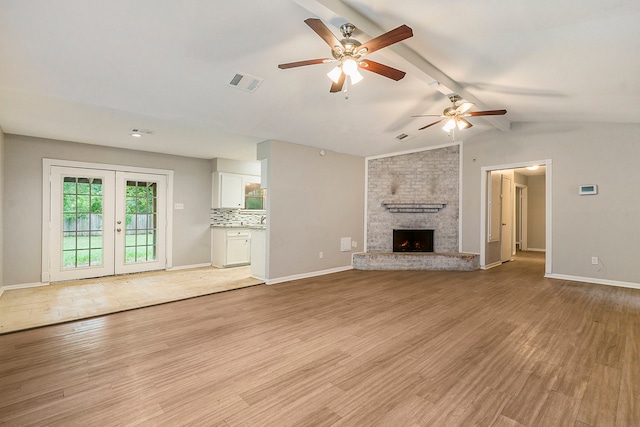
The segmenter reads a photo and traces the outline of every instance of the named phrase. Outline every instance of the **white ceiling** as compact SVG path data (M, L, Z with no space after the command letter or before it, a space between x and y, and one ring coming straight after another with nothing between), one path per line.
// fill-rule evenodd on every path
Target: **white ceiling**
M445 143L452 139L437 126L419 131L431 118L411 118L417 114L439 114L449 103L445 93L456 92L482 109L508 109L506 117L471 118L474 127L455 136L461 140L495 127L507 131L511 123L527 121L640 123L640 3L636 0L581 0L509 2L490 0L429 1L425 0L244 0L224 1L117 0L90 2L83 0L0 0L0 124L4 132L198 157L255 160L255 145L262 140L275 139L364 156L395 152ZM330 63L280 71L276 64L330 56L329 47L302 21L310 17L320 17L337 36L341 24L348 21L359 27L354 37L362 42L405 23L413 29L414 37L371 54L369 58L407 72L407 77L397 82L365 71L363 81L349 90L349 99L329 92L330 82L325 74L333 67ZM237 71L265 79L255 93L247 93L226 85ZM155 134L137 140L128 135L132 127L151 129ZM410 135L402 143L394 138L401 132ZM436 80L441 86L427 85Z

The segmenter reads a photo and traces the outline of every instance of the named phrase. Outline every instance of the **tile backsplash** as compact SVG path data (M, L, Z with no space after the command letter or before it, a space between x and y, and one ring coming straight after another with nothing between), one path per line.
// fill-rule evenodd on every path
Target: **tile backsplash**
M265 211L253 211L236 209L222 208L217 208L215 209L211 209L211 225L222 226L234 226L245 225L249 226L256 225L262 225L261 222L266 216Z

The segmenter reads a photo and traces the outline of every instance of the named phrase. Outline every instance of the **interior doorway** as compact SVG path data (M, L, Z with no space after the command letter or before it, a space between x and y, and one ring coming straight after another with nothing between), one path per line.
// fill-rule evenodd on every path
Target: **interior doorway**
M552 273L551 232L551 160L482 167L481 224L481 243L480 264L483 269L493 268L513 259L519 251L530 251L545 252L545 274Z

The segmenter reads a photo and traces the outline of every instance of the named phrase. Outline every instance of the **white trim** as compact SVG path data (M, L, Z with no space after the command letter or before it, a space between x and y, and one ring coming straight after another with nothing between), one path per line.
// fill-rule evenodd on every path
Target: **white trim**
M50 283L48 282L35 282L31 283L27 283L10 285L5 285L2 287L0 287L0 296L2 292L3 291L7 291L12 290L23 289L41 287L50 285Z
M516 200L519 205L520 209L520 219L519 217L520 225L519 233L520 235L520 242L519 249L524 251L528 250L528 193L528 186L521 184L516 184L516 189L520 188L520 198Z
M627 282L604 279L593 278L560 274L549 273L551 274L545 274L546 278L556 279L587 283L610 286L629 288L640 289L640 283Z
M483 270L486 270L502 265L502 262L500 261L498 261L491 264L482 266L481 264L480 268Z
M459 165L458 188L459 195L458 218L458 252L461 253L463 252L462 247L462 216L463 208L462 210L463 202L463 174L462 176L463 168L463 141L459 141Z
M172 249L173 241L172 237L173 211L173 187L174 171L172 170L97 163L46 158L43 158L42 190L42 230L41 239L42 243L41 254L41 282L50 282L50 230L51 226L50 222L51 214L51 190L50 171L52 166L119 171L139 173L145 173L161 175L165 175L167 181L166 186L167 192L166 199L167 203L166 210L165 269L170 269L172 266ZM44 220L49 217L49 221Z
M367 252L368 244L368 202L369 176L368 172L369 168L369 161L368 158L365 162L365 187L364 192L365 190L364 199L364 221L363 252Z
M546 249L542 248L527 248L527 249L523 251L540 252L546 252Z
M186 265L172 267L165 270L169 271L175 271L189 269L195 268L212 267L212 263L204 263L200 264Z
M43 158L43 163L55 166L69 167L108 170L112 170L139 173L148 173L162 175L167 175L173 170L139 167L123 165L106 164L89 162L76 161L72 161L59 159Z
M481 190L480 194L481 200L481 210L480 215L481 219L480 230L480 268L484 269L488 268L485 264L486 256L486 225L487 193L486 189L487 183L487 172L497 170L514 169L536 165L546 165L545 180L545 193L546 211L545 215L546 237L545 275L552 273L552 175L552 159L546 159L544 160L530 161L498 165L486 166L481 167Z
M545 220L546 235L545 240L546 251L545 260L545 274L552 274L553 271L552 266L552 224L553 226L552 217L552 160L548 159L546 164L545 185L545 205L546 209Z
M354 266L350 265L348 266L340 267L301 274L271 279L266 280L264 284L270 285L285 282L302 279L325 275L345 271L352 270Z

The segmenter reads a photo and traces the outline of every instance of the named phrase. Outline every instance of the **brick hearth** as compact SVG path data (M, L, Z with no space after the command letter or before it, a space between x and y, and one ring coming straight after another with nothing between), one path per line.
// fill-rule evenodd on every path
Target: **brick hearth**
M407 253L403 252L387 253L357 253L353 255L353 268L359 270L440 270L471 271L479 269L479 256L475 254L455 253L426 253L422 252L418 253Z

